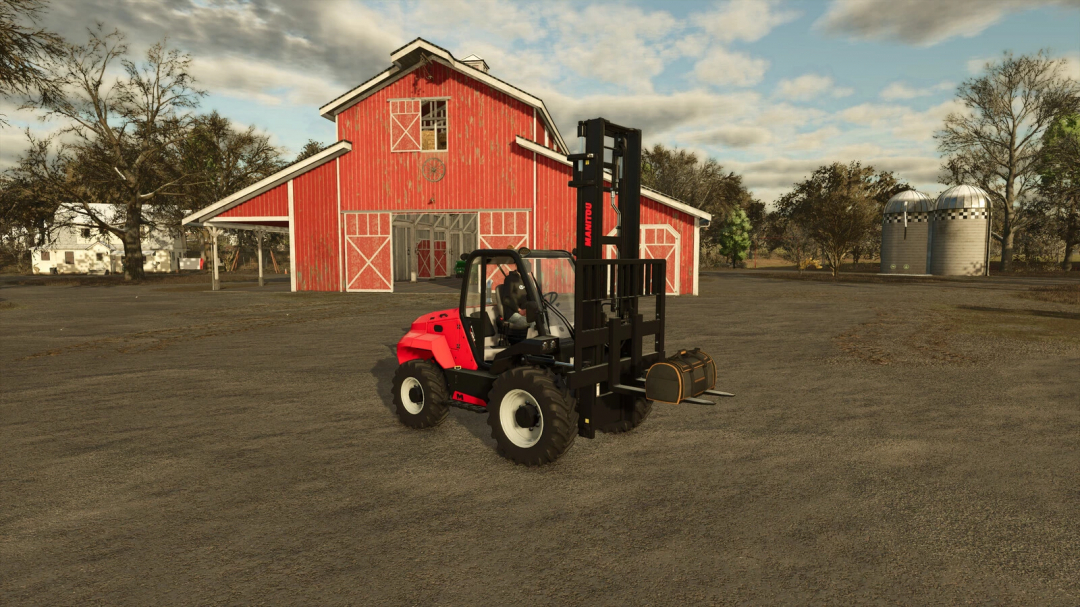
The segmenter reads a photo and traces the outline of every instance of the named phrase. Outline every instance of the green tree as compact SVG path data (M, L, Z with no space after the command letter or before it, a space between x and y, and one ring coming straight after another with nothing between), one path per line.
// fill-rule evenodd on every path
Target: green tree
M948 176L941 181L947 184L972 183L989 192L993 203L994 225L1000 232L993 235L1002 246L1002 270L1011 269L1016 235L1028 226L1036 213L1034 191L1039 181L1038 167L1044 132L1061 115L1080 111L1080 85L1064 73L1065 60L1053 60L1042 50L1037 55L1015 57L1007 51L1000 62L987 64L985 74L962 82L956 95L965 107L965 111L948 114L943 129L934 135L947 159L943 166Z
M312 139L310 139L303 145L301 150L292 163L295 163L315 155L324 150L327 146L323 145L322 143Z
M253 125L243 130L215 111L197 118L189 135L179 146L179 156L183 172L196 177L184 185L182 196L172 198L174 205L169 208L171 225L179 226L183 216L214 203L271 175L284 167L281 149L271 144L269 135L258 132ZM238 245L246 249L254 249L256 237L250 231L238 230L235 235ZM209 259L210 236L205 230L197 229L193 233L201 248L203 257ZM266 244L273 246L288 236L267 233Z
M61 200L50 187L50 175L64 172L64 161L51 151L51 140L32 138L28 132L30 143L17 164L0 175L0 248L8 259L20 269L29 269L29 250L49 242L57 226L53 221Z
M733 268L745 259L751 243L751 224L746 212L741 209L734 209L723 223L719 238L719 251L730 260Z
M1066 270L1071 270L1073 253L1080 241L1080 114L1074 113L1061 116L1047 129L1044 136L1038 169L1040 180L1038 185L1040 210L1049 221L1052 232L1065 243L1062 267Z
M834 275L839 272L843 259L865 240L875 229L880 230L882 206L894 193L910 188L906 184L900 183L890 171L876 172L872 166L863 167L858 161L846 165L837 163L817 169L808 179L796 184L792 191L784 195L777 203L777 212L783 219L802 228L820 248Z
M715 159L709 158L703 161L694 153L657 144L650 149L646 148L642 154L642 185L709 213L715 218L726 217L734 209L747 207L754 199L743 183L741 175L726 171ZM717 246L722 222L715 221L703 231L701 244L702 248Z

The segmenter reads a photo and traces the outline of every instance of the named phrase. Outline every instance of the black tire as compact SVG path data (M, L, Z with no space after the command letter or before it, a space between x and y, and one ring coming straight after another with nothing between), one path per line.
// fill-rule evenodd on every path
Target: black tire
M555 375L546 369L534 367L520 367L505 372L496 379L489 395L488 421L499 455L516 463L528 466L537 466L555 461L571 447L578 433L578 414L575 400L563 382L558 381ZM506 408L507 426L514 437L509 436L504 426L504 408ZM528 426L522 424L522 419L536 425Z
M446 418L448 411L449 392L442 369L431 360L416 359L400 364L394 375L392 395L398 417L404 425L418 429L436 426ZM420 390L417 398L416 389Z
M653 402L639 397L635 397L631 414L629 418L600 427L598 430L604 433L615 434L629 432L638 426L648 417L652 410Z

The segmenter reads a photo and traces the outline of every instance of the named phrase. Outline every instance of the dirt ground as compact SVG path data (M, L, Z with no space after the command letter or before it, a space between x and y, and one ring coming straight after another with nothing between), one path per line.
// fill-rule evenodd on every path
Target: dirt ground
M701 296L669 299L669 347L702 346L719 362L722 389L738 394L714 407L661 405L635 433L578 441L560 462L540 469L521 468L496 457L483 415L454 409L442 427L412 431L396 422L388 398L396 342L409 322L424 312L457 305L452 294L289 294L287 284L209 292L200 284L99 287L0 286L0 605L354 604L359 605L960 604L1078 605L1080 590L1080 306L1020 296L1039 281L1003 279L889 284L787 280L726 271L701 277Z

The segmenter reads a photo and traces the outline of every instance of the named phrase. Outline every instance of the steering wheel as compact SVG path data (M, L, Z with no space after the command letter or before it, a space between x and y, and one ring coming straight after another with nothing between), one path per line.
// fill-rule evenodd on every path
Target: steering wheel
M554 291L546 293L543 297L548 304L554 304L558 299L558 293Z

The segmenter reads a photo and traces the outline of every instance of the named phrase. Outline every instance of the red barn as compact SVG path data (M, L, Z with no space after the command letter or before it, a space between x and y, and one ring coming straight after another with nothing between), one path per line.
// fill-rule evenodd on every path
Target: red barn
M568 186L572 170L565 158L567 147L543 101L489 74L486 62L474 56L458 61L449 52L420 38L391 53L392 66L319 109L322 116L336 123L338 143L183 219L184 225L281 231L290 234L292 290L339 291L394 291L394 282L450 276L457 256L476 248L572 249L574 242L576 191ZM641 203L641 256L668 259L668 288L670 294L697 294L700 231L711 215L643 187ZM604 226L605 233L613 233L614 223Z

